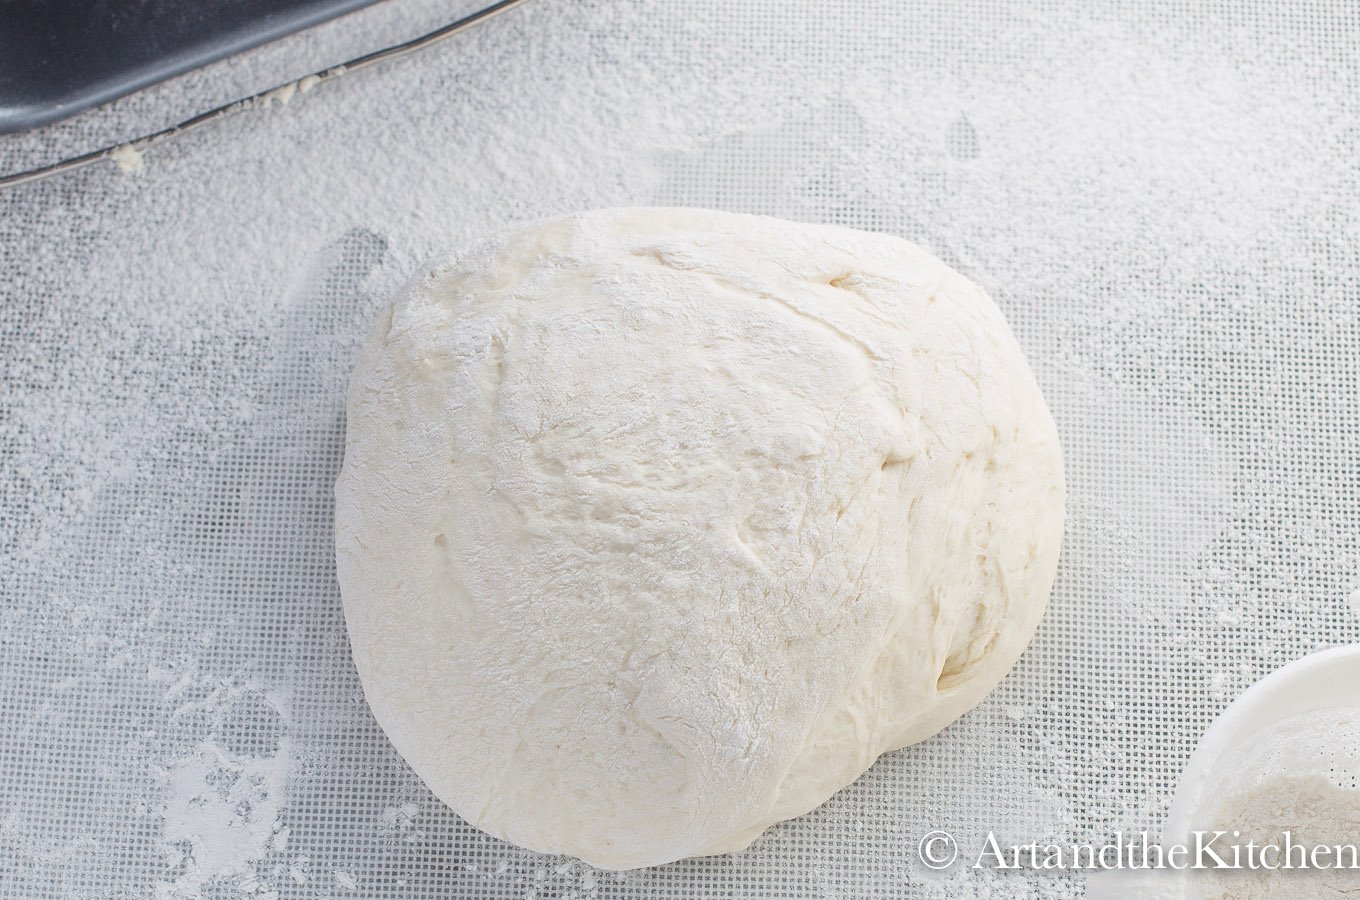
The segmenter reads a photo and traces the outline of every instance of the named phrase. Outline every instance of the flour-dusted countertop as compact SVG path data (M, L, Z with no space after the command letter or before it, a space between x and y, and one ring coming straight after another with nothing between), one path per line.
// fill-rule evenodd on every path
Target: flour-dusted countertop
M1095 14L1083 4L580 3L531 1L422 55L337 81L152 150L136 175L107 164L0 195L0 897L548 898L1080 896L1081 876L1019 878L966 867L929 875L915 859L919 837L941 827L975 855L989 830L1006 840L1089 839L1158 826L1179 769L1215 712L1260 675L1315 648L1360 639L1360 186L1360 14L1338 6L1230 4L1184 13L1132 3ZM334 577L331 489L342 448L343 385L373 314L440 251L517 220L623 204L704 206L899 233L929 248L992 291L1034 366L1062 434L1069 479L1067 539L1049 612L1029 653L989 700L935 739L890 756L819 811L776 828L747 852L618 875L518 851L475 832L438 804L397 756L370 717L350 661ZM38 133L0 138L0 171L13 171L153 130L205 108L427 29L476 5L394 0Z

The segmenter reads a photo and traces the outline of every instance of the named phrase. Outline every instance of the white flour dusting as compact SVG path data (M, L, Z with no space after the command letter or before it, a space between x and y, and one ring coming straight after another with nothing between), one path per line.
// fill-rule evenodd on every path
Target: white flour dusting
M1249 853L1246 842L1253 841L1258 846L1285 847L1287 840L1302 848L1360 848L1360 789L1339 787L1320 775L1290 775L1274 774L1223 799L1212 828L1228 832L1220 855L1226 855L1236 848L1256 866L1310 865L1307 857L1295 854L1283 858L1277 850L1263 855ZM1333 894L1360 892L1360 868L1349 868L1353 862L1360 866L1360 859L1340 853L1342 869L1267 870L1262 868L1213 873L1200 888L1203 898L1215 900L1312 900Z
M893 3L815 4L529 0L523 7L414 58L357 74L159 146L135 179L109 165L0 193L0 894L43 900L189 894L197 881L286 898L344 897L336 872L352 877L363 900L551 897L1039 897L1080 895L1080 881L957 870L932 879L907 865L915 839L943 826L973 847L992 826L1035 840L1157 828L1176 775L1211 717L1247 683L1311 649L1360 640L1359 598L1360 264L1360 23L1349 4L1102 5ZM374 311L440 251L513 222L582 208L648 203L699 205L899 233L940 253L994 293L1035 367L1068 449L1069 527L1053 603L1033 647L989 701L934 740L888 759L816 813L773 832L748 853L615 878L545 862L475 834L435 803L373 725L353 675L334 585L329 498L340 446L343 382ZM50 129L0 139L0 169L10 171L118 142L427 29L473 7L440 0L393 0ZM289 768L273 814L243 818L222 853L193 845L238 818L216 794L166 820L174 773L191 789L214 768L266 785L271 765Z
M1223 900L1303 900L1360 889L1360 817L1360 708L1327 707L1298 713L1287 714L1236 743L1210 770L1210 785L1204 796L1204 815L1196 815L1192 827L1223 834L1215 843L1217 856L1232 863L1239 857L1243 868L1192 873L1188 885L1192 896ZM1311 855L1314 847L1339 848L1321 859L1328 869L1313 868L1319 857ZM1266 869L1286 862L1292 869Z
M162 772L168 795L163 812L164 822L162 850L169 876L157 884L158 898L199 897L207 885L231 882L241 886L258 884L257 867L270 855L285 851L288 831L281 823L280 813L284 800L284 779L289 767L289 746L285 741L273 757L234 758L209 742Z

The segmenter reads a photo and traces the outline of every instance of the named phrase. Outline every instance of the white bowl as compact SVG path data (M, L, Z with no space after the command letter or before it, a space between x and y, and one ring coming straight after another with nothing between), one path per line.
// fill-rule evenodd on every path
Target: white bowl
M1215 774L1233 751L1247 744L1253 736L1281 720L1319 710L1360 706L1360 645L1350 645L1315 653L1288 664L1265 677L1240 695L1209 728L1192 754L1180 779L1163 831L1163 844L1187 843L1198 822L1203 828L1202 816L1211 810L1205 807L1219 798L1214 794Z
M1327 709L1360 707L1360 645L1350 645L1315 653L1295 661L1271 673L1241 694L1207 730L1182 773L1162 834L1162 846L1193 845L1194 830L1205 828L1221 795L1222 778L1254 737L1283 720ZM1091 873L1087 882L1087 900L1168 900L1187 897L1191 877L1185 871L1135 872L1115 870Z

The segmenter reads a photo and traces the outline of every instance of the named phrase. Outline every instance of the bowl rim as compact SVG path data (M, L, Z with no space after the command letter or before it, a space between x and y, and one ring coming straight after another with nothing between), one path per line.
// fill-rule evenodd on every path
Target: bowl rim
M1245 690L1219 715L1205 732L1183 769L1162 830L1162 843L1189 843L1197 813L1201 811L1215 764L1241 742L1286 717L1330 708L1360 707L1360 644L1349 644L1315 652L1295 660L1273 671Z

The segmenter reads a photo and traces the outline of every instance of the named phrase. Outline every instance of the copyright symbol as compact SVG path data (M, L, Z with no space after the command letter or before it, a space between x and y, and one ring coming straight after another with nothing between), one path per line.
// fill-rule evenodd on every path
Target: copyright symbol
M952 835L944 831L937 830L929 833L922 837L918 845L918 854L923 864L933 870L943 870L952 865L958 857L959 850L956 842Z

